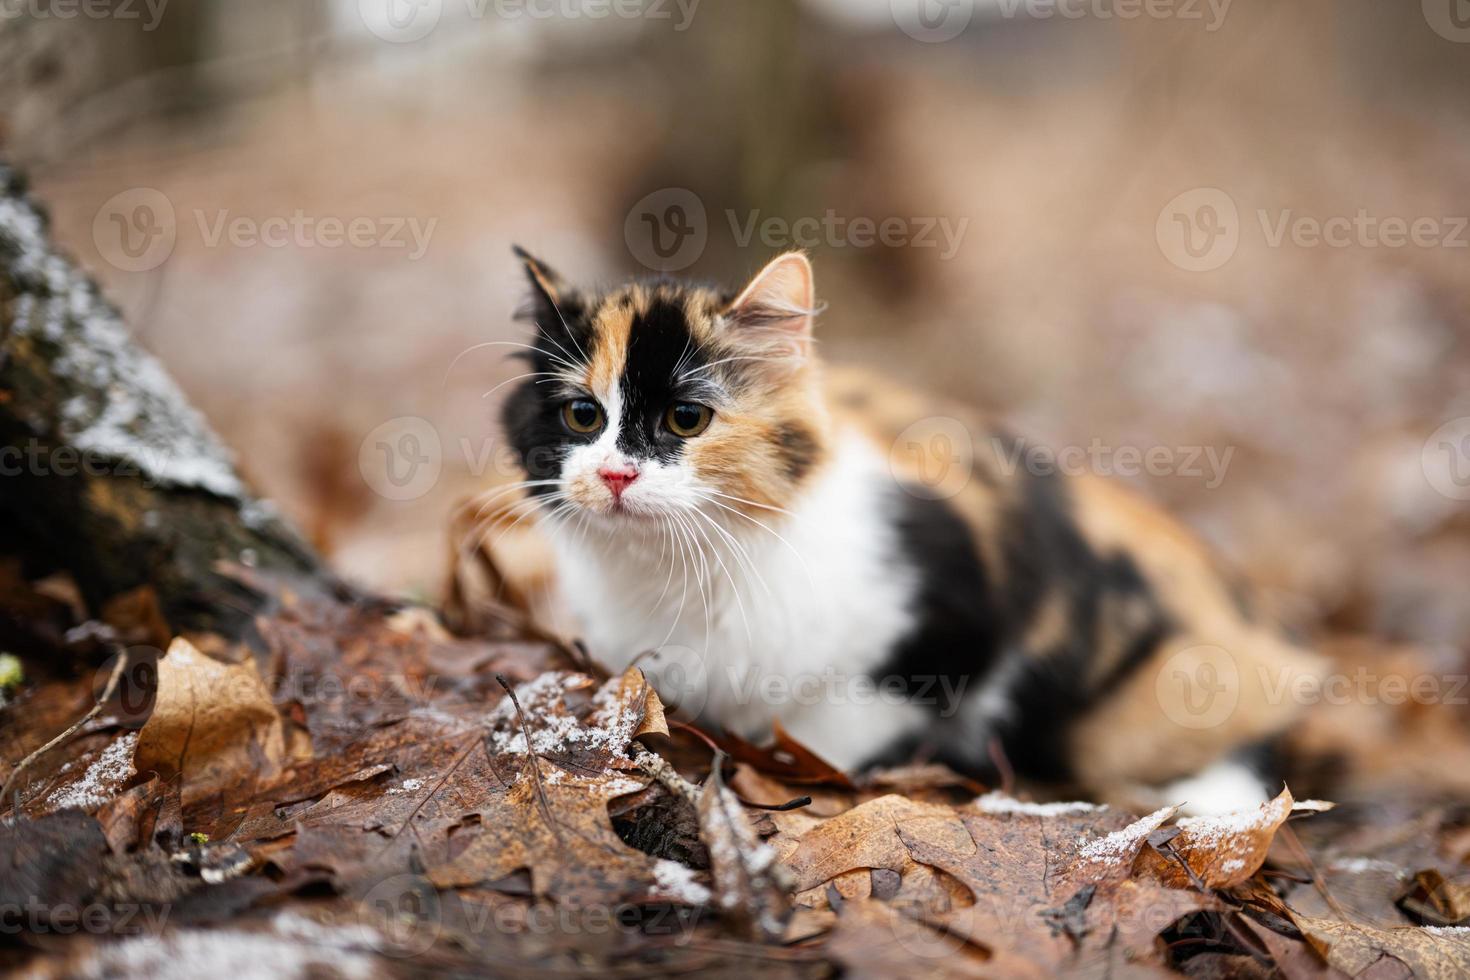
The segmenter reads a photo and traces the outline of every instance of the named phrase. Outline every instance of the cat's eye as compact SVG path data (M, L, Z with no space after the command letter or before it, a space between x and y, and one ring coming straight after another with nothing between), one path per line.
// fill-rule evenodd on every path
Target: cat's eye
M563 420L569 429L580 434L587 434L595 432L603 426L603 413L601 407L595 401L588 399L575 399L565 403L562 410Z
M709 425L713 417L713 412L709 407L695 403L680 402L670 406L666 412L665 423L670 432L682 438L690 438L700 435Z

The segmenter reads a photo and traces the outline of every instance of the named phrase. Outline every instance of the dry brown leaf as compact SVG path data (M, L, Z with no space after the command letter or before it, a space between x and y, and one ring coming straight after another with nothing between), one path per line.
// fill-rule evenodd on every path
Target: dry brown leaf
M153 711L141 732L133 756L137 772L157 772L163 779L182 778L181 794L185 815L209 800L215 828L233 820L232 808L248 799L257 784L280 770L285 751L282 721L250 657L230 665L206 656L183 638L176 638L158 664L158 689Z
M624 844L612 827L608 806L613 799L642 790L648 781L627 757L630 742L640 731L658 731L662 713L656 695L639 670L634 668L608 681L591 697L591 710L584 724L567 706L566 694L585 690L594 682L584 675L552 671L516 688L515 699L505 698L492 714L485 749L493 754L493 767L499 781L478 810L481 832L460 855L431 871L431 881L445 887L480 885L523 871L530 873L533 892L576 904L609 906L624 901L660 900L698 905L707 895L685 867L651 857Z
M1178 821L1179 832L1164 847L1170 854L1151 848L1139 855L1138 868L1140 873L1173 887L1187 888L1201 884L1210 888L1223 889L1242 883L1254 875L1264 862L1277 831L1293 811L1293 799L1287 788L1277 797L1255 809L1218 816L1185 818ZM1188 865L1188 871L1175 859L1174 854Z
M701 790L697 806L701 836L709 851L716 904L726 922L751 939L774 941L783 934L790 909L786 890L782 885L775 850L757 839L748 816L736 795L725 786L721 772L723 758L717 758L712 771Z
M902 874L911 872L916 864L900 833L900 825L908 834L930 841L952 853L962 855L974 852L975 844L954 810L949 807L915 802L901 796L889 795L862 804L819 825L805 834L786 862L794 876L796 889L803 890L813 888L853 869L883 868Z
M1438 870L1428 869L1416 874L1409 891L1400 901L1403 908L1434 925L1452 926L1470 923L1470 882L1464 878L1450 879Z
M1040 815L1024 813L998 814L967 808L957 811L974 846L961 853L900 826L900 834L914 858L955 878L972 892L973 902L939 912L921 907L913 909L921 918L1009 960L1025 961L1042 974L1097 971L1118 962L1140 965L1159 957L1156 936L1186 914L1214 905L1209 896L1128 878L1134 860L1149 838L1175 811L1169 807L1119 827L1125 818L1107 809Z
M1376 966L1386 957L1399 961L1417 977L1427 980L1457 980L1470 975L1470 928L1413 927L1383 929L1334 920L1293 915L1295 924L1330 965L1352 976L1356 976Z

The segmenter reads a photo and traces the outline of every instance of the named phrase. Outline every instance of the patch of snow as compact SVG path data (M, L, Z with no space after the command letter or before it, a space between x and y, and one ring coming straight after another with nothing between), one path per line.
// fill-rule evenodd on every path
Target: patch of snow
M1373 872L1385 872L1400 876L1404 875L1402 869L1393 863L1385 860L1360 857L1350 857L1335 860L1328 866L1328 870L1350 874Z
M994 814L1022 814L1040 817L1050 817L1095 812L1106 808L1095 804L1084 802L1063 802L1039 803L1017 800L998 791L993 791L974 800L972 805L983 812Z
M703 905L711 899L711 892L709 888L698 881L694 870L671 860L661 859L656 862L654 869L655 880L661 890L676 901L695 906Z
M280 934L234 930L180 931L101 946L90 960L78 966L75 976L101 979L122 976L147 976L157 980L191 980L203 976L227 976L232 980L272 980L326 976L340 977L344 980L370 980L383 975L372 955L362 947L363 932L322 926L296 915L278 915L272 922Z
M587 726L580 723L566 707L564 696L566 689L582 686L581 676L563 671L550 671L514 688L531 735L531 750L540 755L565 752L574 747L622 752L627 748L637 722L636 713L626 708L618 698L620 678L610 679L593 697L594 709ZM512 699L506 696L486 718L484 723L491 729L490 740L497 753L522 754L527 752L526 735Z
M138 737L136 733L130 733L111 742L89 767L81 779L55 790L45 803L53 811L73 808L87 810L97 807L111 799L118 789L134 772L133 753ZM73 766L69 762L60 772L68 772Z
M403 781L399 786L390 788L387 793L390 795L396 795L404 793L413 793L419 790L424 784L423 779L411 778Z
M1152 833L1176 812L1176 807L1165 807L1137 820L1123 829L1083 844L1078 851L1078 856L1085 860L1099 863L1132 860L1148 835Z
M1219 846L1255 831L1279 825L1289 813L1286 797L1277 797L1256 809L1233 812L1216 816L1181 818L1177 825L1188 834L1193 844L1209 847Z
M58 349L49 360L55 375L70 380L85 391L61 406L60 435L80 450L131 465L144 477L163 484L196 488L236 500L245 496L230 454L157 360L134 345L118 313L100 295L84 273L48 244L45 221L36 208L15 196L0 196L0 252L9 257L8 265L18 288L12 333ZM12 173L0 166L0 184L12 183Z

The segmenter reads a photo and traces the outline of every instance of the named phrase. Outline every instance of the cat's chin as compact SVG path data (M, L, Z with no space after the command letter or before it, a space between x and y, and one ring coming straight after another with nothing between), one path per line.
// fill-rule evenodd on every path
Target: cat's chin
M647 507L634 504L617 503L605 505L599 508L587 508L582 512L590 517L591 521L607 530L613 531L630 528L650 528L659 526L663 513Z

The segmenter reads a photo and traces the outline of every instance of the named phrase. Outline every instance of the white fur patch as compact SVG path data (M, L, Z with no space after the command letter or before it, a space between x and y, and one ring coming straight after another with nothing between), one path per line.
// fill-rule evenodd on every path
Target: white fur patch
M902 559L887 500L893 489L883 458L866 440L851 434L838 440L831 463L785 514L757 510L749 520L714 505L684 466L648 464L623 496L629 514L585 514L551 523L563 601L575 615L594 654L619 670L652 649L640 662L668 701L749 738L764 738L777 718L789 732L837 766L850 767L926 721L927 710L880 690L870 677L915 624L911 610L919 574ZM599 452L616 451L606 438L574 451L563 474L568 481L596 473ZM617 410L606 402L611 432Z
M1237 762L1225 760L1213 764L1194 776L1182 779L1168 785L1163 791L1165 799L1182 804L1181 812L1193 816L1210 816L1252 809L1267 801L1269 797L1261 780L1250 768Z

